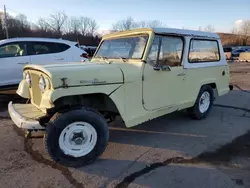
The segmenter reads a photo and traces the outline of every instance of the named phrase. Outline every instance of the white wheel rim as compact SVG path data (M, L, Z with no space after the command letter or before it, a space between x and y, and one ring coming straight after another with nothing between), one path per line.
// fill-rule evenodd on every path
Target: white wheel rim
M81 157L86 155L91 152L94 148L96 144L97 140L97 133L94 127L88 123L84 122L75 122L71 124L64 128L59 137L59 145L60 149L64 152L65 155L67 155L75 157Z
M210 93L206 91L201 95L201 96L199 100L199 109L201 113L203 113L207 111L210 105Z

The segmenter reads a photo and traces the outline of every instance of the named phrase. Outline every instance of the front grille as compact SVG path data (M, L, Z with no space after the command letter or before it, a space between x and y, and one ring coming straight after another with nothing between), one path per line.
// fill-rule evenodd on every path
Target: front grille
M41 101L42 97L42 94L39 87L39 81L40 75L36 73L31 72L30 74L31 76L31 80L32 80L30 92L32 101L35 105L40 106Z

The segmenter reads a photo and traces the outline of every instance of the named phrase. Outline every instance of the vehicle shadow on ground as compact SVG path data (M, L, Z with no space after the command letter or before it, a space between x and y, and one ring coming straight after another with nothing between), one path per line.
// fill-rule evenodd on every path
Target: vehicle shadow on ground
M132 128L125 128L124 124L120 121L115 122L110 125L110 138L109 143L118 144L118 147L123 147L127 152L122 149L118 149L109 145L107 149L110 153L107 157L99 159L94 163L86 167L78 169L81 171L106 177L110 179L117 179L117 177L122 177L132 173L136 173L140 169L139 171L146 168L148 161L138 160L138 154L141 147L150 148L157 148L166 152L175 153L176 151L177 156L186 156L187 153L191 159L199 156L204 159L204 162L208 162L216 160L216 158L223 156L228 155L227 151L239 147L239 145L228 146L220 152L219 148L232 141L233 138L242 135L248 130L250 129L249 120L247 117L242 123L237 122L243 117L249 115L250 110L243 104L247 101L242 101L242 97L250 97L249 93L240 91L233 91L232 93L216 101L214 106L209 116L203 120L192 120L185 111L183 111L172 113L142 124ZM209 173L214 170L204 167L199 167L197 171L204 173ZM182 165L180 168L184 168L179 172L182 176L182 170L188 169L194 171L194 167ZM128 160L124 160L123 154L130 155L135 155L134 159ZM207 151L217 151L217 148L219 153L211 154L201 155ZM163 161L160 165L166 166ZM111 155L116 156L120 157L108 157ZM154 161L153 157L151 155L151 161ZM172 158L168 156L164 159ZM145 183L149 186L154 186L149 184ZM212 157L207 159L207 156Z
M136 162L125 160L104 160L100 159L93 164L83 168L77 169L81 171L99 176L108 178L101 187L108 187L108 185L115 181L116 186L111 187L122 188L128 187L131 183L135 183L140 185L152 187L171 187L171 185L175 185L175 187L203 187L205 183L206 186L216 188L222 187L226 184L228 184L228 187L233 187L234 182L224 174L220 172L215 169L205 165L201 166L197 166L188 164L181 164L181 165L172 163L168 160L161 162L150 164L145 163L141 162ZM177 182L177 176L179 181Z
M113 126L110 127L110 142L120 143L123 144L136 145L148 147L154 147L179 151L183 151L183 143L187 144L189 142L200 142L206 138L206 135L203 135L203 132L199 133L190 127L198 123L190 119L188 115L184 112L177 112L155 119L132 128L126 128L124 124L118 122ZM188 151L191 148L187 148Z
M250 100L250 91L245 91L234 90L228 95L221 97L216 100L210 113L206 119L198 120L191 119L185 110L184 110L166 115L147 122L131 128L126 128L124 124L120 121L115 122L110 125L110 142L143 146L148 147L155 147L180 151L186 153L192 154L191 150L202 148L210 142L213 143L214 140L218 139L220 140L230 138L233 133L240 130L242 125L242 133L245 134L248 119L242 120L242 117L250 117L250 105L246 102ZM242 124L238 122L243 122Z

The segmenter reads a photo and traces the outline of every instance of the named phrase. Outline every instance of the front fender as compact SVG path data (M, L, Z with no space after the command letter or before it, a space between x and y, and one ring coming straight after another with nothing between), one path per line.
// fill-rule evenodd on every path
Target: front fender
M111 84L109 85L99 85L87 86L77 87L59 88L57 89L52 92L50 98L51 102L53 102L62 97L68 96L79 95L89 94L100 93L104 94L109 95L119 87L123 84Z
M28 83L24 80L22 80L19 84L18 88L16 92L18 95L24 98L29 99L31 98L30 95Z

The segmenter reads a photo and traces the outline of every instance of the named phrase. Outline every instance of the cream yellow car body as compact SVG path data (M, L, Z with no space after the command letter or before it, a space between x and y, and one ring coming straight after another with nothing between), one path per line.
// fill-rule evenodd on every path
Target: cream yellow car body
M205 67L192 67L192 65L187 65L187 60L189 45L184 45L183 53L182 66L176 67L172 67L167 71L155 71L152 66L146 63L152 42L156 33L154 29L139 29L111 34L104 36L102 40L140 34L147 34L149 37L142 59L138 60L129 59L125 61L121 59L114 59L104 60L100 58L93 58L90 63L41 66L35 65L29 65L24 68L24 73L28 72L33 75L42 75L48 80L49 84L43 93L39 90L38 81L32 82L32 85L38 85L31 89L24 80L19 85L17 93L24 98L31 99L31 103L44 113L48 110L55 107L55 101L66 96L73 96L95 94L97 93L106 95L112 100L128 128L166 114L193 106L195 102L201 87L208 84L212 86L217 96L221 96L229 92L229 69L225 59L222 47L219 38L215 39L219 42L220 52L220 61L224 62L218 65L212 64ZM185 38L185 43L189 43L193 36L186 35ZM35 115L33 119L38 119Z

